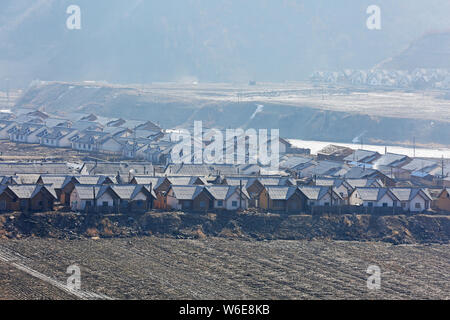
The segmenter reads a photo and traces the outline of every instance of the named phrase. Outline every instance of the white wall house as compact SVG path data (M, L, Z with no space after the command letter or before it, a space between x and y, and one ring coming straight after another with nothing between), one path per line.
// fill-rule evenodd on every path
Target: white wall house
M239 188L235 186L218 185L214 186L208 186L207 189L214 198L214 209L222 209L226 210L233 211L240 209L247 209L248 205L249 197L246 191L244 189L241 194Z
M116 154L122 154L123 152L123 144L119 142L115 139L112 137L108 137L98 144L98 151L107 153Z
M349 198L349 204L367 207L400 207L400 201L389 189L385 188L356 188L353 192Z
M14 122L5 121L1 121L0 126L0 140L9 140L10 138L8 131L18 124Z
M46 130L46 128L47 127L35 125L37 126L29 125L24 125L18 128L9 133L10 140L14 142L28 143L33 144L38 144L40 143L40 139L39 134Z
M306 197L307 205L311 207L314 206L333 206L346 204L343 198L333 190L332 193L330 191L330 187L312 186L303 186L298 188ZM334 195L332 199L331 194Z
M402 208L406 211L413 212L418 213L416 212L421 212L427 210L431 207L432 197L428 193L428 192L423 189L415 188L392 188L391 190L396 196L400 200L400 204Z
M56 129L56 131L41 137L40 142L42 145L52 147L66 148L70 148L72 147L72 143L71 139L77 135L79 131L75 130L65 129L60 130Z
M70 195L70 206L73 211L81 211L87 209L88 207L95 206L100 209L105 207L110 208L114 207L115 201L109 189L109 186L95 186L77 185L75 187Z

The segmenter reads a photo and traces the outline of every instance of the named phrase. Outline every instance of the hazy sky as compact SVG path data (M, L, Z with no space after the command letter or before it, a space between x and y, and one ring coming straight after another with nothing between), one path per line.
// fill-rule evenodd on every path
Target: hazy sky
M143 0L2 0L0 4L0 78L10 77L12 85L25 85L33 79L50 80L107 80L113 82L143 82L194 79L201 81L268 81L303 80L316 69L370 68L385 59L401 52L414 40L428 32L450 30L450 1L446 0L307 0L167 0L163 1ZM66 26L67 7L74 4L81 8L81 30L68 30ZM378 5L381 9L381 30L368 30L366 26L368 5Z

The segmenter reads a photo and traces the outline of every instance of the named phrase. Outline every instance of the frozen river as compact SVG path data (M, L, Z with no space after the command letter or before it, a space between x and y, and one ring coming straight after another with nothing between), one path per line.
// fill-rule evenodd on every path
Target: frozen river
M354 149L360 149L362 144L344 143L330 142L316 141L312 141L293 139L289 139L287 140L296 147L303 148L307 148L311 149L311 154L317 154L317 152L326 146L330 144L347 147ZM450 158L450 149L438 149L416 148L415 153L416 157L440 158L443 156L448 159ZM414 153L413 148L396 146L387 146L387 152L392 153L403 154L408 156L413 157ZM385 154L385 146L377 145L370 145L364 144L363 147L366 150L376 151L381 154Z

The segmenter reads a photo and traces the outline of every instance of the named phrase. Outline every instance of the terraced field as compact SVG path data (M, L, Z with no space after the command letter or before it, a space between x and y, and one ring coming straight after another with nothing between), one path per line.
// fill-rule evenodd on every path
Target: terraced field
M182 240L148 237L132 239L75 240L75 241L32 239L16 241L0 241L0 299L22 298L27 299L104 298L127 299L413 299L448 299L450 295L450 245L395 246L385 243L342 242L338 241L279 241L257 242L211 238L204 240ZM73 263L81 267L82 293L72 294L63 287L68 275L65 270ZM366 272L369 265L378 265L381 269L381 290L368 291L366 283L369 276ZM17 265L26 267L29 272L18 269Z

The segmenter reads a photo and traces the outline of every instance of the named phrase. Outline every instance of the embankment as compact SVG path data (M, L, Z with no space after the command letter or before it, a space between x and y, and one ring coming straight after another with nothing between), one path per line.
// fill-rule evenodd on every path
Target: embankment
M212 213L203 215L177 212L153 212L142 215L111 215L107 216L93 215L88 216L59 212L57 213L44 213L28 215L19 213L0 215L0 238L11 239L30 237L73 239L88 237L98 237L105 238L146 236L151 235L163 237L189 238L219 237L252 240L302 240L323 239L353 241L382 241L396 244L425 243L450 243L450 216L416 215L412 216L330 215L311 216L307 215L249 214Z

